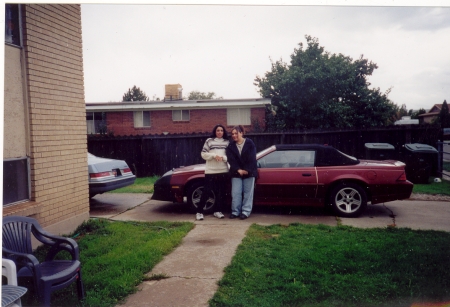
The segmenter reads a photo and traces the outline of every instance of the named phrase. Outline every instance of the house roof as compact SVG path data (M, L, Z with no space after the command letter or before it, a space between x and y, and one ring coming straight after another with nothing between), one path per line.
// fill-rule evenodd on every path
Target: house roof
M86 110L92 112L106 112L129 111L156 110L169 110L192 109L210 109L233 108L240 108L263 107L266 105L271 104L271 98L246 98L244 99L225 99L203 100L183 100L161 101L136 101L97 103L86 103Z
M443 104L435 104L430 110L428 113L432 113L435 112L439 113L441 111L442 107Z
M420 114L419 117L430 117L439 115L440 111L441 111L442 107L443 104L436 104L426 113Z

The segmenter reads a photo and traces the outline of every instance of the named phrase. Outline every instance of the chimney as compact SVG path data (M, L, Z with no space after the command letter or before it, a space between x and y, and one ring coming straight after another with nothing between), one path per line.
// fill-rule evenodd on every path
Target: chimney
M166 84L165 87L165 95L164 99L165 101L178 100L182 100L182 86L179 84Z

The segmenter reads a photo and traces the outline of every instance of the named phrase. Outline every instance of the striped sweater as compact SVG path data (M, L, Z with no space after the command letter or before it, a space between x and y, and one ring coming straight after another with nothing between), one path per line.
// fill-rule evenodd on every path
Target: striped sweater
M206 162L205 174L210 174L227 173L228 171L227 157L226 156L225 150L229 143L229 141L222 138L208 138L205 142L201 154L202 158L207 161ZM215 160L215 155L222 156L224 162L219 162Z

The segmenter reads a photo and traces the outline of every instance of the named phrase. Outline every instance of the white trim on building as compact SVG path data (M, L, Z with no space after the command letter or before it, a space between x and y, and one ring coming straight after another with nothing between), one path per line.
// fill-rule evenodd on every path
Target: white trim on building
M152 101L130 102L118 102L96 103L86 103L86 111L91 112L108 112L127 111L150 110L171 110L180 109L184 110L203 109L217 109L240 108L249 108L262 107L271 104L271 98L254 98L252 99L227 99L205 100L164 101Z

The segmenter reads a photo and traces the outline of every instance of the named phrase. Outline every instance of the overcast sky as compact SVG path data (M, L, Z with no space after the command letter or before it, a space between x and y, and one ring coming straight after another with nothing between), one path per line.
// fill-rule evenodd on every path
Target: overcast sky
M442 103L445 99L450 103L450 7L324 6L158 5L81 4L85 90L85 102L100 102L121 101L123 94L134 85L139 86L151 99L155 97L164 98L164 84L182 84L184 97L191 91L213 92L224 98L253 98L260 97L254 82L256 76L262 76L271 69L271 59L289 62L291 54L301 41L306 46L305 34L317 38L327 52L341 54L357 59L362 55L379 66L369 78L370 87L379 87L383 93L392 87L389 98L398 105L406 104L408 110L423 108L428 111L433 105Z

